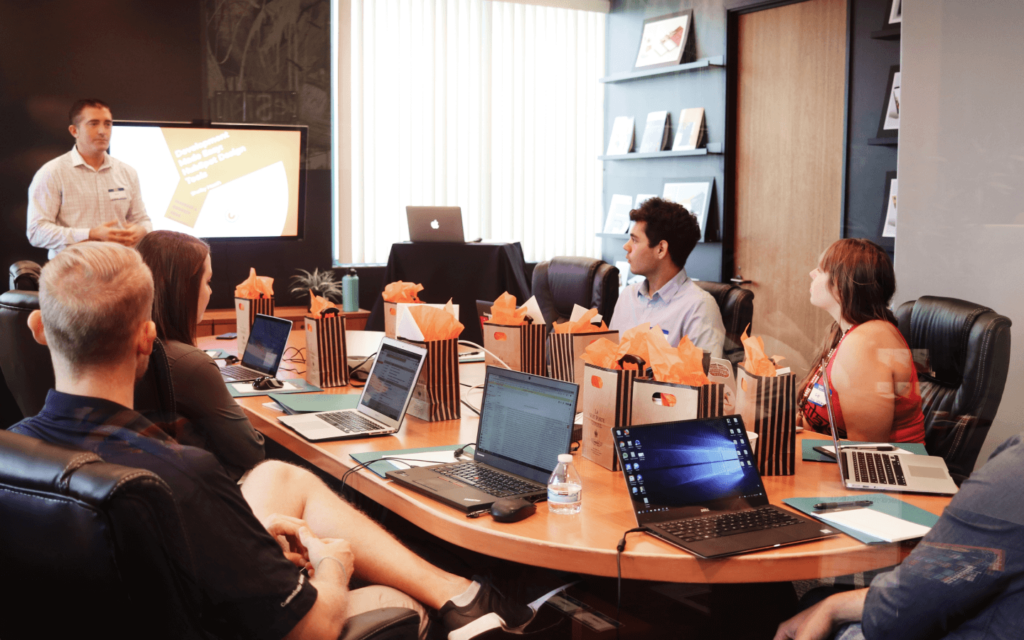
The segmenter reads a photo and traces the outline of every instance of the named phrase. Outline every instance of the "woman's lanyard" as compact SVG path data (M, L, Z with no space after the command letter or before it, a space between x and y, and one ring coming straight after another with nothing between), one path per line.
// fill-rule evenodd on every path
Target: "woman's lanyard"
M833 357L839 346L845 337L853 328L852 326L844 332L837 343L822 360L814 376L804 390L803 394L798 406L802 409L807 402L814 388Z

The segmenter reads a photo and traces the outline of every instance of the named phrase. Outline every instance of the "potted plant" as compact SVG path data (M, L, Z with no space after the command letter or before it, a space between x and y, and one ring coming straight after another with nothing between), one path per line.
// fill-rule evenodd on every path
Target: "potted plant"
M316 268L312 273L303 269L299 269L300 275L293 276L291 293L299 298L308 297L310 291L333 302L340 302L342 297L342 283L334 279L334 271L328 270L321 272ZM312 301L311 298L306 305L308 310Z

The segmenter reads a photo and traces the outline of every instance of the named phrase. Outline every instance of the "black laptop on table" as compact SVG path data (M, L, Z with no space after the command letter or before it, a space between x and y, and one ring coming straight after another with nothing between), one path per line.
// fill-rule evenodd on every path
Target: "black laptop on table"
M703 558L712 558L771 548L833 536L838 534L821 523L770 504L740 415L638 426L613 428L613 435L637 523L659 538Z
M557 455L569 452L578 390L578 385L544 377L488 366L484 383L474 460L386 472L387 477L399 484L466 512L488 509L498 499L508 497L522 498L534 502L547 499L547 482L557 463Z
M221 368L220 372L226 382L241 382L252 381L262 377L276 377L292 327L292 321L267 315L256 314L240 365L231 365Z

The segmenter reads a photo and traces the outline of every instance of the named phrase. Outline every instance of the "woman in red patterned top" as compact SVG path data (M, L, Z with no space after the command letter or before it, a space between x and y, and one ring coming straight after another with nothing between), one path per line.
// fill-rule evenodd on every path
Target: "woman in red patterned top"
M835 321L819 356L804 382L798 397L803 425L819 432L830 433L821 372L825 367L833 390L832 405L839 437L855 441L924 443L924 426L919 385L911 352L898 327L889 306L896 287L892 263L885 251L873 242L861 239L845 239L833 243L822 255L818 265L811 273L810 299L813 305L827 311Z

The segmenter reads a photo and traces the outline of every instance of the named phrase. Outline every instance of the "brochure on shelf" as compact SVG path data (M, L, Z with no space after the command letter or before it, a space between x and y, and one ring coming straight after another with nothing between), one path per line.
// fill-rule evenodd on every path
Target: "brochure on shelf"
M628 233L630 226L630 220L629 215L632 208L632 197L627 195L615 194L612 197L608 213L604 227L604 233L609 234L623 234Z
M690 108L681 110L675 139L671 150L678 151L693 150L705 146L706 142L705 138L706 131L705 114L703 108Z
M607 155L623 155L632 152L635 140L634 122L634 118L630 116L620 116L615 119L607 150Z
M639 149L639 153L653 153L662 151L667 147L671 130L668 111L658 111L649 113L646 122L644 133Z

